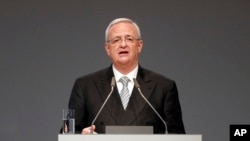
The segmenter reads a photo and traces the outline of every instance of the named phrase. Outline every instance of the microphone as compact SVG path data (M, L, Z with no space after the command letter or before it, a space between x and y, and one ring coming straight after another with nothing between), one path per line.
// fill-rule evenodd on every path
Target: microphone
M98 112L95 117L91 123L91 127L92 131L91 129L91 134L93 134L94 128L93 130L93 126L97 118L102 110L106 104L112 93L114 89L115 83L115 79L116 78L112 77L111 84L111 90L104 102Z
M140 86L138 82L134 77L133 79L134 83L136 88L137 88L139 92L142 97L151 108L160 119L163 123L165 127L165 134L169 133L167 131L167 124L166 123L161 116L152 105L143 94L141 91Z

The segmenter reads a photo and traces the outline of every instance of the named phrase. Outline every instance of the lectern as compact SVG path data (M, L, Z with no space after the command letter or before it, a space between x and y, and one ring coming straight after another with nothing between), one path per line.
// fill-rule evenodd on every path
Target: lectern
M115 134L113 135L109 134L105 134L89 135L73 134L69 135L59 134L58 137L58 141L202 141L202 136L200 135L177 135L163 134L159 135L155 134L150 135L146 134L138 134L134 135L128 134L119 134L121 135Z

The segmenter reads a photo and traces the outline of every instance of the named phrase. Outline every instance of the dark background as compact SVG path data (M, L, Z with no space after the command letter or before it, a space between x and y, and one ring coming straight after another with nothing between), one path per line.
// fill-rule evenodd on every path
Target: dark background
M184 122L187 134L203 134L203 141L229 141L229 124L250 124L250 95L249 85L250 75L250 25L250 0L244 0L140 0L102 0L1 0L0 5L0 116L0 141L53 141L57 140L58 131L62 123L62 109L67 108L67 104L74 81L77 77L90 73L111 64L104 50L104 32L110 21L119 17L127 17L136 21L141 28L144 45L143 51L140 57L140 65L160 73L176 81L178 87Z

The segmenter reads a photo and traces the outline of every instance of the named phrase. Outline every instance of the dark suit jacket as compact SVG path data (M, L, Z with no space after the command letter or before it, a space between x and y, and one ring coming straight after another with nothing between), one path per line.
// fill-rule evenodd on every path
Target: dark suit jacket
M69 102L69 109L75 109L75 120L76 132L81 132L83 128L90 126L92 121L109 93L111 89L110 82L111 84L111 78L114 76L111 65L110 67L88 75L82 77L77 79L74 84ZM139 67L138 73L136 78L141 87L141 90L145 96L149 101L155 108L163 118L167 124L168 133L185 133L182 117L181 109L178 96L177 88L175 82L158 74L151 71L145 69L140 66ZM146 125L154 127L154 133L165 133L165 128L162 122L141 96L136 88L133 89L128 106L126 111L124 111L120 98L117 87L115 87L114 91L94 124L96 125L96 132L101 133L105 133L105 125Z

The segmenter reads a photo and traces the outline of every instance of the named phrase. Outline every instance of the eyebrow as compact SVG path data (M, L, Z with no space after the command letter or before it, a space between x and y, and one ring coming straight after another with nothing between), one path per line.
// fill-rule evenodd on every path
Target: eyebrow
M134 37L130 35L128 35L123 36L126 38L127 37ZM122 38L122 36L116 36L113 38Z

